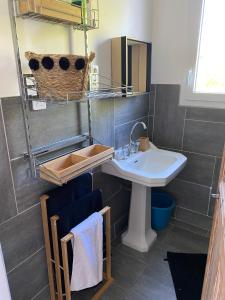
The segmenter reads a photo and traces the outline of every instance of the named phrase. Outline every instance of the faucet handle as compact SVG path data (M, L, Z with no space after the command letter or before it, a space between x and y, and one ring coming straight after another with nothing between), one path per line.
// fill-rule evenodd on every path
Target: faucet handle
M129 157L131 152L130 145L128 144L124 146L123 147L123 151L125 159Z
M115 152L115 159L118 160L124 160L125 156L124 158L124 152L121 146L120 148L116 149Z

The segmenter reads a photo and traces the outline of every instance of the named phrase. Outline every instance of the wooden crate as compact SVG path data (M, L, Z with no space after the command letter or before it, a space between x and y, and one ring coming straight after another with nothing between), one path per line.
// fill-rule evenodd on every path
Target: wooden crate
M99 145L97 144L85 148L78 151L76 151L76 154L81 156L84 157L88 158L88 162L91 163L106 156L111 155L114 153L114 149L112 147L108 147L103 145Z
M18 0L18 11L20 15L29 16L29 15L33 15L40 18L45 19L56 22L64 22L72 25L75 24L81 24L82 20L82 18L81 7L71 5L71 4L62 1L52 0Z
M64 156L49 162L40 167L42 168L41 169L45 170L51 174L53 176L59 179L66 176L70 174L76 170L86 165L87 163L87 158L71 153L73 154L66 155Z
M67 155L61 157L46 163L40 166L40 177L43 179L58 185L61 185L65 183L90 169L102 164L113 157L114 150L113 148L101 145L93 145L80 150L79 150Z

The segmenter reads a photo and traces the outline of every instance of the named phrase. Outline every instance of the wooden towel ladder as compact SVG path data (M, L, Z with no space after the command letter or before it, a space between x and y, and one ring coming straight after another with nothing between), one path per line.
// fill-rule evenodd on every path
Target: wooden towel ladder
M47 194L40 197L43 225L46 254L47 262L48 274L50 290L50 294L51 300L63 300L64 295L66 300L71 300L70 280L69 271L68 259L67 244L71 241L73 237L73 233L68 233L65 237L61 238L62 262L62 267L60 263L59 248L57 227L57 223L59 220L59 216L55 215L50 218L51 230L53 249L53 256L52 258L51 249L49 231L47 209L47 202L49 198ZM99 300L103 293L107 290L114 280L111 274L111 224L110 207L106 206L100 212L105 218L106 247L106 271L103 275L105 282L97 292L92 298L92 300ZM63 273L65 289L65 293L63 296L62 286L61 269ZM54 278L55 273L56 283L55 285Z

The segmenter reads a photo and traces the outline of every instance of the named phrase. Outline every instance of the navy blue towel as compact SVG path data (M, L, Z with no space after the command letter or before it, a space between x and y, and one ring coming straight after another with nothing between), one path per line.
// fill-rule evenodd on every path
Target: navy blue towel
M71 229L83 221L93 213L99 211L103 208L102 198L102 194L100 190L96 190L92 192L92 178L91 174L87 173L78 177L64 185L53 190L48 193L49 198L47 202L47 210L49 223L50 238L51 236L50 218L54 215L59 215L59 221L57 222L57 226L59 241L58 239L59 244L60 260L62 264L62 260L60 239L70 232ZM73 254L72 248L72 244L68 242L68 252L69 272L71 277L72 270ZM50 239L52 254L53 254L52 240ZM104 237L104 245L105 243L105 235ZM63 281L63 275L62 278Z
M48 218L50 219L51 216L56 215L62 210L62 208L70 204L77 199L91 192L92 190L92 176L90 173L86 173L70 181L66 184L61 187L58 187L51 191L47 193L49 197L48 201L47 202L47 208Z
M69 205L63 208L59 214L58 213L59 218L58 225L58 236L63 237L70 232L71 229L83 221L87 218L93 213L102 210L102 194L100 190L96 190L78 199ZM72 244L68 242L68 254L69 272L71 277L72 270L73 256Z
M58 214L59 218L60 218L58 222L59 226L58 227L58 234L60 238L65 236L66 234L70 232L71 229L83 221L87 218L93 213L101 210L103 206L102 203L102 195L101 191L99 189L87 194L82 197L77 199L70 204L64 207Z
M86 173L70 181L66 184L61 187L58 187L50 191L46 194L50 197L47 202L47 210L49 230L51 251L53 257L53 248L51 234L51 229L50 218L54 215L59 215L63 208L75 202L80 198L92 192L92 176L90 173ZM60 243L60 238L67 234L70 230L63 232L59 227L59 245ZM58 249L61 249L60 244ZM61 252L60 255L61 257Z

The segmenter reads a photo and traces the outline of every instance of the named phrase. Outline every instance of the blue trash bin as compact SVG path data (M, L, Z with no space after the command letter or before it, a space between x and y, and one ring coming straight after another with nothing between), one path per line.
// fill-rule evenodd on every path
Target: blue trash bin
M173 211L175 207L175 201L173 197L169 194L166 192L159 191L155 192L153 190L152 194L152 198L151 221L152 228L156 230L162 230L166 228L170 220Z

